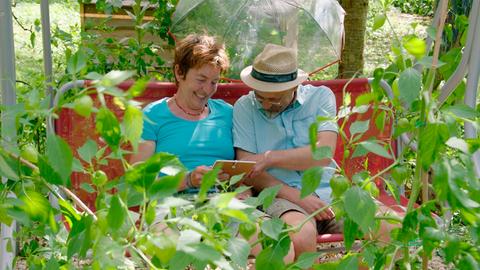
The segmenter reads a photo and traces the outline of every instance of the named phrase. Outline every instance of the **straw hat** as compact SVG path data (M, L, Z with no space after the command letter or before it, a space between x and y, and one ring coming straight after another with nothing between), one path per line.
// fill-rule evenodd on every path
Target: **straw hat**
M281 92L292 88L307 80L309 74L298 68L297 63L296 50L273 44L267 44L262 52L256 57L252 66L249 66L243 69L240 75L242 81L251 88L264 92Z

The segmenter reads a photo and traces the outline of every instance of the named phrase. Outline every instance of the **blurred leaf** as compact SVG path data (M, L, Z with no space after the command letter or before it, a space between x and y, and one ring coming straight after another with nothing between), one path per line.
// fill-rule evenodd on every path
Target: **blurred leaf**
M353 221L359 225L364 233L368 233L373 229L375 225L375 221L376 205L371 197L368 193L357 186L353 186L344 193L343 202L344 202L345 210L348 215Z
M385 127L386 113L385 111L381 111L376 117L375 120L375 124L378 130L379 129L382 133Z
M126 110L123 121L125 129L125 136L128 141L132 144L134 151L137 151L139 141L141 137L143 126L143 114L141 110L134 106L129 105Z
M16 171L16 168L18 168L18 161L5 154L1 149L0 152L0 173L2 176L16 181L20 179Z
M276 197L278 192L279 192L282 187L281 183L280 185L272 186L262 190L258 196L259 203L263 205L263 209L267 209L273 202Z
M243 222L250 222L249 218L248 217L246 213L241 210L233 209L224 209L220 211L221 214L231 217Z
M313 192L319 187L323 173L323 167L317 166L319 167L314 167L310 168L303 172L302 181L301 197L302 199L309 195Z
M386 19L386 15L384 14L379 14L374 17L374 21L373 25L372 30L375 31L380 28L385 24Z
M349 218L345 218L344 221L344 237L345 249L348 251L352 249L353 244L356 239L361 237L362 235L360 231L359 230L359 225Z
M425 128L421 130L419 141L420 139L418 155L421 161L422 168L427 171L430 166L435 160L438 157L443 154L442 148L444 147L444 144L448 138L449 134L448 129L446 125L442 123L431 123L433 124L428 124Z
M70 175L72 171L73 161L73 155L68 144L64 140L58 136L54 134L50 134L47 137L46 148L46 152L45 159L42 157L40 157L39 162L39 167L41 176L47 181L54 184L68 185L70 182ZM49 179L50 175L54 179Z
M316 148L317 140L317 133L318 125L316 121L309 126L309 137L310 145L312 152L314 152Z
M409 107L413 101L420 97L419 96L421 89L421 74L416 70L412 68L406 68L400 75L398 83L399 95L400 100L406 103L407 106Z
M369 128L370 119L365 121L356 121L352 123L349 130L352 137L354 137L352 136L359 133L361 134L365 133Z
M117 150L119 146L121 138L121 131L119 122L115 115L106 107L102 107L97 114L96 119L96 130L102 137L113 151Z
M148 225L151 225L154 221L156 217L156 210L157 202L155 199L148 204L147 209L145 215L145 220Z
M98 147L96 142L90 139L88 139L83 146L80 147L77 151L80 157L81 158L85 161L89 163L90 163L92 158L95 157Z
M268 247L264 249L258 254L258 255L255 262L255 267L256 269L269 270L273 270L284 269L284 267L283 258L279 258L277 254L276 255L272 247Z
M86 68L86 59L87 57L84 51L80 49L68 59L67 64L67 72L70 74L76 74L80 72L85 66Z
M318 252L305 252L300 255L294 263L294 264L289 267L288 269L294 269L298 267L298 268L303 269L310 269L314 263L316 259L320 257L320 253Z
M218 166L212 169L212 170L208 172L203 176L200 188L198 195L198 200L200 201L204 201L207 197L207 193L215 184L218 174L222 167Z
M117 195L113 195L111 198L110 206L108 211L107 220L110 228L114 231L118 230L123 225L125 221L126 215L125 209L122 206L120 199Z
M358 269L359 267L358 257L354 255L345 255L347 256L343 257L338 267L338 270L345 270Z
M149 82L149 78L145 77L142 77L142 78L135 80L135 81L132 86L128 89L128 92L129 96L134 98L135 97L139 96L143 93L147 86Z
M466 141L462 139L455 137L451 137L446 141L446 145L447 145L452 148L459 150L466 154L469 154L469 147Z
M360 142L358 145L375 154L386 158L392 159L392 157L384 147L373 141L362 141L364 142Z
M115 86L128 79L135 75L137 73L134 71L125 71L113 70L108 73L102 78L101 85L110 86Z
M230 257L231 259L239 268L246 269L247 264L247 260L250 252L250 244L245 240L241 238L231 238L228 242L228 246L227 251L231 254Z
M456 105L445 107L447 108L441 110L446 113L450 113L459 118L471 120L476 120L476 118L480 117L480 113L474 109L464 104L456 104Z
M265 220L261 225L261 231L267 236L277 241L279 236L282 231L284 223L281 219L274 217L273 218Z
M80 188L88 193L90 193L91 194L96 192L96 190L88 183L83 182L83 183L80 184Z
M420 58L425 55L426 51L426 43L424 40L417 37L411 37L404 41L403 45L404 47L409 53L417 58Z
M332 157L332 149L328 146L323 146L319 147L316 147L313 152L313 158L316 160L327 159L331 159Z

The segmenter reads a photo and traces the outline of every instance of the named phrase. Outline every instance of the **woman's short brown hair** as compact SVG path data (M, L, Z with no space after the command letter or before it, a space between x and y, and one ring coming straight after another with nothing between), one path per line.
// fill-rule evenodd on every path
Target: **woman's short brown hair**
M224 44L217 41L214 37L206 35L191 34L186 37L177 43L175 50L175 54L173 68L178 65L179 72L182 76L186 75L189 69L201 67L206 64L213 64L219 68L223 72L227 70L229 66L229 60L225 50Z

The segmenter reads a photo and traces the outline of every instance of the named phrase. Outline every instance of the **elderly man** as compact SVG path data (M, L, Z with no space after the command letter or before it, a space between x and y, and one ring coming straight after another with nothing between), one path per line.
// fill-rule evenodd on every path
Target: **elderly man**
M311 213L328 205L331 191L329 181L334 171L330 159L314 160L309 145L309 126L320 116L333 119L336 114L335 96L329 88L300 84L308 79L308 75L297 67L296 50L272 44L268 44L255 59L253 65L246 68L241 72L241 80L253 89L249 94L239 99L234 106L234 124L233 133L237 159L252 160L257 162L247 182L259 191L265 188L281 184L282 186L273 204L265 211L272 216L280 218L288 224L294 226L300 223ZM342 231L342 226L335 220L333 211L328 207L303 226L300 231L291 235L296 258L304 252L316 251L316 237L318 233L337 233ZM323 166L324 170L320 185L313 194L301 199L300 194L302 176L305 170L315 166ZM317 147L330 147L332 154L334 154L338 127L335 120L321 122L317 130Z

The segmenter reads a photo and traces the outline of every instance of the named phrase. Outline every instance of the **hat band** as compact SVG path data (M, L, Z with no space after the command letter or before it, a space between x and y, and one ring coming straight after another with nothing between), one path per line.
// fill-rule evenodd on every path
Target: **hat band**
M297 77L297 71L296 71L292 73L284 74L268 74L260 72L252 68L251 75L254 78L261 81L267 82L280 83L294 81Z

